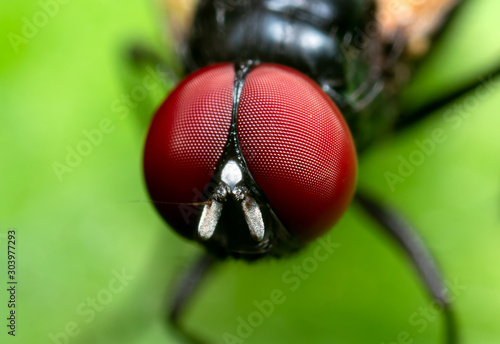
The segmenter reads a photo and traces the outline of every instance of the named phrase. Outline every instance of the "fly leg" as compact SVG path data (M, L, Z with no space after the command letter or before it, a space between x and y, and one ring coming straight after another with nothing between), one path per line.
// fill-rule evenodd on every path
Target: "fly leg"
M448 289L444 282L442 275L435 260L430 253L425 244L405 218L394 210L379 203L365 194L358 192L355 197L356 201L372 220L374 220L396 243L404 252L413 264L431 296L442 308L446 328L445 341L446 344L456 344L459 342L455 320L455 316L450 299L447 297Z
M174 328L186 343L193 344L207 344L205 341L201 340L182 327L180 320L190 301L202 283L204 279L212 269L215 264L216 260L207 254L204 254L198 258L192 266L188 267L178 279L177 284L171 294L167 311L167 320Z
M143 45L139 44L135 44L128 50L129 57L133 64L137 65L141 65L145 63L148 63L153 65L162 64L163 62L162 58L158 54L152 50Z
M500 65L497 68L491 71L483 77L477 79L469 82L454 91L434 100L415 109L404 112L399 117L396 127L398 129L403 129L427 117L436 111L447 105L455 101L480 87L488 87L488 84L492 82L492 80L500 76ZM492 86L496 89L496 85Z
M128 44L124 49L124 64L119 66L124 69L119 73L122 80L122 95L113 102L112 109L117 115L120 120L135 121L134 127L142 133L148 126L151 121L151 117L161 101L172 87L180 80L180 76L173 66L161 55L144 43L137 43L133 44Z
M176 84L180 81L181 77L178 71L171 67L167 60L152 49L143 44L133 44L128 50L128 58L131 64L138 69L149 66L158 74L164 84Z

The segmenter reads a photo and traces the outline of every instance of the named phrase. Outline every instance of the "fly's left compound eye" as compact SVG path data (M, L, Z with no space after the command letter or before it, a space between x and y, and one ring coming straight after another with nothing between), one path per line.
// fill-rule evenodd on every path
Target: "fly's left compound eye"
M270 250L288 235L297 242L304 243L318 237L333 226L347 208L353 196L356 177L356 157L354 145L348 128L338 108L316 83L304 75L290 68L273 64L262 64L253 68L240 80L243 87L238 89L233 65L226 63L203 68L185 79L167 99L155 115L146 143L144 161L146 183L151 197L162 216L179 233L188 238L201 241L200 234L209 243L213 231L219 246L227 250L242 241L240 251L251 251L252 241L246 233L251 232L256 245ZM269 233L274 230L267 220L267 213L277 217L286 233ZM263 223L265 234L255 235L256 227L261 228ZM242 221L233 216L240 208ZM205 222L204 228L199 229L200 219ZM231 197L236 206L226 204ZM205 202L201 207L191 204ZM231 177L223 177L231 170Z

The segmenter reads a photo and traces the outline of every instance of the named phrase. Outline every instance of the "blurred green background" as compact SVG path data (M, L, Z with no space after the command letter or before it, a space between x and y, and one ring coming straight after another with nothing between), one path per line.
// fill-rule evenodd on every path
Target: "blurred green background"
M174 332L163 326L163 308L167 291L183 267L187 266L199 249L171 232L148 203L133 202L147 199L141 172L142 149L149 118L173 84L156 78L146 67L134 68L127 59L127 49L136 41L152 47L171 61L176 60L168 35L164 35L163 7L150 1L54 0L0 2L0 146L0 343L63 343L180 343ZM468 101L475 104L461 123L443 121L444 109L422 123L375 146L360 161L359 184L402 210L411 219L439 260L449 281L457 285L456 306L465 343L481 344L500 343L500 135L500 85L498 80L484 99L477 103L466 97L456 103ZM411 343L439 343L442 327L440 316L423 317L420 312L431 309L431 303L403 256L354 206L328 236L340 246L293 291L282 279L283 274L312 255L317 243L291 259L248 265L234 261L219 267L187 312L186 326L216 343L223 343L224 333L236 334L239 316L245 319L257 309L254 303L269 299L273 289L282 290L286 298L243 343ZM467 1L450 30L426 61L406 93L407 102L419 103L452 89L464 81L478 78L500 61L499 21L500 3L492 0ZM390 188L384 176L385 171L397 172L400 156L407 157L418 148L414 141L428 139L435 128L443 128L447 137L406 180ZM7 335L6 234L13 227L17 232L18 305L16 338ZM70 158L71 167L61 167L74 149L84 150L87 156ZM130 114L122 108L132 94L133 98ZM85 145L86 135L93 137L94 145ZM152 86L145 94L145 77ZM95 130L106 130L100 137Z

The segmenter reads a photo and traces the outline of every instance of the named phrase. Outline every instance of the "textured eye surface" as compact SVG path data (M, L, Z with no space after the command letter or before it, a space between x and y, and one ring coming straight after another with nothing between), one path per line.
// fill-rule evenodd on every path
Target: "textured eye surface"
M200 202L221 155L228 136L231 119L232 97L235 71L233 65L228 63L204 68L190 75L180 83L158 110L151 124L146 142L144 157L144 169L146 184L152 200L158 202L189 203ZM168 205L159 203L155 206L167 222L182 235L189 236L189 225L197 219L191 206Z
M238 109L238 135L243 156L253 177L268 199L270 204L287 229L301 241L312 240L325 232L337 221L348 206L354 191L356 176L356 155L352 138L340 112L317 84L302 74L290 68L272 64L262 64L251 70L245 81ZM202 69L186 78L167 99L158 111L151 125L145 148L144 163L146 183L153 201L181 203L200 202L224 149L229 133L235 72L232 64L219 64ZM181 234L187 237L192 236L192 221L196 221L196 214L181 206L157 203L156 207L169 224Z
M317 84L299 72L287 67L270 64L264 64L255 68L247 77L240 102L238 120L238 132L243 153L253 177L263 190L275 211L288 228L301 239L306 240L315 238L331 227L343 213L349 204L354 190L356 175L356 157L354 145L348 128L339 110Z

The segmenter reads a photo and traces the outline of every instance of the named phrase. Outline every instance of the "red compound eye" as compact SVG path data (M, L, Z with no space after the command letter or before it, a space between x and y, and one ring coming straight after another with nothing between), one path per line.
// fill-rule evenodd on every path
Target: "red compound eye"
M230 63L203 68L184 79L169 96L158 110L151 124L145 147L144 160L144 170L146 183L151 199L157 202L190 203L204 201L203 196L223 151L228 135L231 119L232 98L235 73L234 68ZM196 209L189 205L172 205L156 203L156 207L165 220L179 233L189 238L190 227L196 220Z
M253 176L268 198L273 208L288 228L301 239L308 240L316 238L332 227L348 207L354 191L356 176L356 155L354 145L348 128L339 110L331 100L314 81L292 69L274 64L263 64L252 71L247 77L240 104L238 119L238 131L244 157Z
M271 207L288 230L301 242L309 241L319 236L332 227L349 205L354 191L356 175L356 157L354 145L348 128L340 112L335 105L316 83L297 71L283 66L271 64L261 64L250 71L245 80L238 109L237 131L241 149L250 173L267 198ZM168 223L181 234L193 239L193 222L197 221L196 211L191 206L178 203L196 203L206 199L206 192L210 193L210 181L223 152L230 131L235 72L232 64L218 64L201 69L185 79L167 99L158 111L152 123L147 139L144 158L145 179L152 200L158 202L172 202L178 205L156 203L156 207Z

